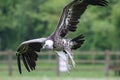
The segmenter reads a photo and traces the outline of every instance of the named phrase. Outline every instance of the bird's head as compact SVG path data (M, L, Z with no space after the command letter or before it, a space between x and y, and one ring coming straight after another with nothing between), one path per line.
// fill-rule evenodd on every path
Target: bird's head
M48 49L52 50L53 48L53 44L55 43L51 40L46 40L44 46L43 44L43 49Z

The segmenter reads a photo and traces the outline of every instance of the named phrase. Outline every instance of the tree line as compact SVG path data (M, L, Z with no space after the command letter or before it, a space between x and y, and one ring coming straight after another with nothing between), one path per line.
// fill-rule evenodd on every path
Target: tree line
M0 50L5 50L9 49L16 50L17 46L23 41L40 37L46 37L50 35L54 30L55 29L57 24L58 24L59 18L61 14L61 12L65 5L71 1L69 0L23 0L0 0ZM76 32L72 33L70 33L69 37L73 38L78 35L80 34L84 34L85 36L85 42L83 46L82 46L80 50L103 50L107 49L112 50L119 50L120 48L120 11L119 7L120 3L120 0L108 0L109 2L109 6L105 7L98 7L88 6L88 8L84 14L82 16Z

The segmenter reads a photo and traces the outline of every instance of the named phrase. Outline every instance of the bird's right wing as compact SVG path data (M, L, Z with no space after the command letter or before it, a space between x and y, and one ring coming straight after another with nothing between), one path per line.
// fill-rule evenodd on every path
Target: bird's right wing
M40 50L42 47L46 39L47 38L40 38L38 39L34 39L22 42L18 48L16 55L17 57L17 61L19 72L22 73L21 66L20 58L21 59L22 58L24 65L29 73L30 71L35 69L36 63L36 61L38 57L37 52L40 52Z

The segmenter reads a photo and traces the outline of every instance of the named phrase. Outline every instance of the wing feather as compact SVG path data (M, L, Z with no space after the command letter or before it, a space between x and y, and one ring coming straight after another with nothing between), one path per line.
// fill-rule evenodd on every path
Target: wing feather
M18 53L17 58L18 68L20 75L22 73L21 68L20 56Z
M108 2L105 0L73 0L73 1L66 5L64 8L61 16L57 27L53 35L59 36L58 35L61 37L65 37L68 33L69 32L71 31L72 32L76 31L77 27L77 25L79 22L79 20L81 16L85 11L86 10L88 5L101 6L107 6Z
M30 72L30 70L27 63L26 58L24 54L22 54L22 56L23 62L28 72Z
M46 39L47 38L38 38L40 39L27 40L29 41L22 42L18 48L18 49L16 54L17 58L18 69L21 75L22 72L21 67L21 60L20 62L21 58L22 58L24 65L28 72L32 71L30 70L35 70L36 64L36 63L38 56L37 52L40 52L40 50L42 47L42 46L44 43Z
M85 41L84 36L82 33L81 35L80 35L76 37L71 40L73 43L72 49L75 49L73 50L80 48L78 47L82 47L81 46L84 42Z

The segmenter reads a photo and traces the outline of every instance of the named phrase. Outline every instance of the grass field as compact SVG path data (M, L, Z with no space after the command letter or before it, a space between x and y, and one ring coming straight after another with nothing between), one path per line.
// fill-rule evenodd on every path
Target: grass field
M35 71L28 73L29 72L25 72L21 75L16 71L14 71L12 76L8 76L8 73L5 71L1 71L0 74L0 80L120 80L120 78L118 77L113 76L107 77L106 77L102 74L103 73L99 71L93 72L84 71L80 72L71 71L71 73L70 74L64 73L62 73L60 77L57 77L55 73L56 72L50 71Z
M115 76L113 71L110 71L109 73L109 77L106 77L105 74L105 65L104 63L100 64L85 64L77 63L76 61L76 68L71 70L69 74L67 73L60 73L60 77L56 76L56 61L54 60L52 61L44 59L47 61L41 60L37 61L37 65L36 70L31 72L27 72L27 71L23 65L22 63L22 69L23 73L20 75L17 68L17 64L15 59L13 60L12 65L12 76L8 76L8 64L6 59L8 58L5 55L5 59L2 63L2 61L0 61L0 80L120 80L120 77L117 77Z
M54 63L48 63L50 64L42 62L38 61L41 62L36 64L38 64L35 71L29 72L28 73L22 65L23 71L24 72L20 75L17 69L17 66L15 61L13 64L13 69L12 76L8 76L8 67L6 63L1 63L0 68L1 72L0 70L0 80L120 80L119 77L115 77L113 72L111 70L110 75L111 76L107 77L105 76L104 65L96 64L98 65L88 64L90 65L81 64L77 64L76 69L72 69L70 73L69 74L67 73L61 73L61 74L58 78L56 75L56 64ZM86 68L90 68L93 69L91 68L102 69L100 70L94 70L96 71L88 70L80 70L83 69L88 69ZM51 69L53 70L48 70Z
M63 77L65 78L61 77L63 78L59 77L56 77L52 78L48 77L44 76L46 77L33 77L27 76L25 77L11 77L1 78L0 80L120 80L119 78L83 78L75 77L77 78L69 77Z

